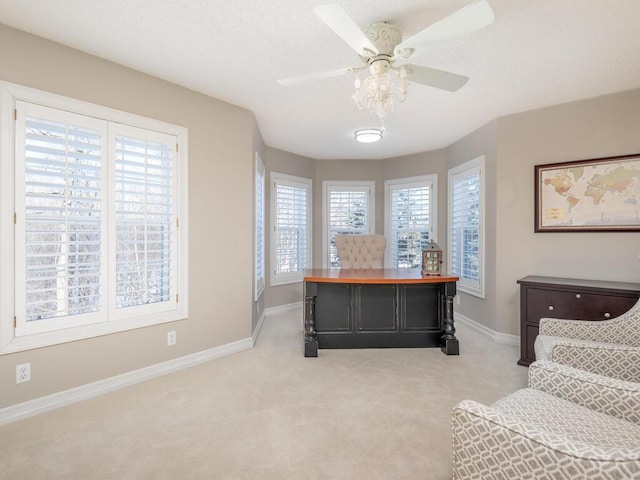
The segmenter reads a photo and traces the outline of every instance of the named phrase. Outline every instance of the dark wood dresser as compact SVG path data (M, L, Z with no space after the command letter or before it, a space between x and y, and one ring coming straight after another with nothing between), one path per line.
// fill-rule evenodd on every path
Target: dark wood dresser
M540 318L550 317L554 318L598 321L616 317L630 309L637 301L640 296L640 283L633 283L536 276L527 276L517 281L520 286L520 299L521 357L517 364L527 366L535 360L534 341L538 334Z

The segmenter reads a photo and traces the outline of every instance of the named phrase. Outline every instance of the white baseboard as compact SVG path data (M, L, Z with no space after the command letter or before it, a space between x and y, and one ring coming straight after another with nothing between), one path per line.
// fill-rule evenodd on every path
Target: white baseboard
M267 314L265 312L264 309L256 325L256 327L253 333L252 338L252 346L255 346L256 343L260 332Z
M243 351L251 349L255 343L255 339L251 337L217 347L178 358L95 382L25 402L0 409L0 425L7 424L104 394L116 390L209 361Z
M267 308L264 311L264 315L266 316L278 314L282 313L298 308L302 307L303 301L298 302Z
M519 336L497 332L459 313L454 312L454 322L458 322L465 325L482 334L489 337L497 343L519 347L520 345L520 338Z

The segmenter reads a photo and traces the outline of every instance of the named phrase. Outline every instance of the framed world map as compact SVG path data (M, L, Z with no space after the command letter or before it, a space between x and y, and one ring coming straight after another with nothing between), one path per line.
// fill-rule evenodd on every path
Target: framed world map
M535 166L535 232L604 231L640 231L640 154L585 160Z

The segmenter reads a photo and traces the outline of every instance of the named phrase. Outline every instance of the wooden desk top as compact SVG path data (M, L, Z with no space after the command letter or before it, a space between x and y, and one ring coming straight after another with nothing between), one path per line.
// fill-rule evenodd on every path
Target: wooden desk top
M451 276L447 274L422 276L421 271L418 267L413 269L306 269L304 272L304 282L334 283L373 284L414 284L435 283L456 282L460 278L456 276Z

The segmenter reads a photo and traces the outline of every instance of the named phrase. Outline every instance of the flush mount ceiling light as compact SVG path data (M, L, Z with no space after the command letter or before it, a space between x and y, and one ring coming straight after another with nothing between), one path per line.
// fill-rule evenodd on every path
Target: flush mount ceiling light
M381 140L382 136L382 130L375 128L367 128L365 129L360 129L355 131L354 135L356 140L361 143L373 143Z

